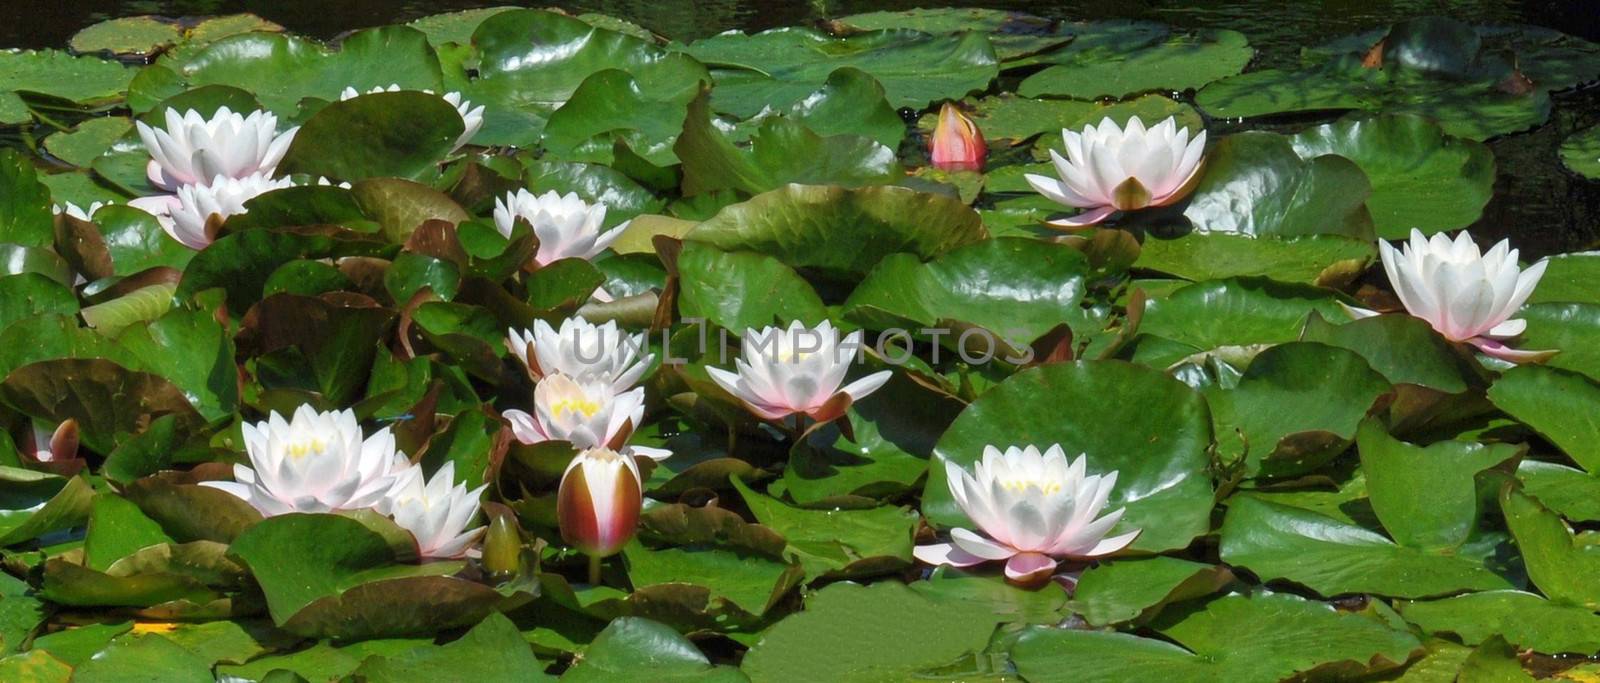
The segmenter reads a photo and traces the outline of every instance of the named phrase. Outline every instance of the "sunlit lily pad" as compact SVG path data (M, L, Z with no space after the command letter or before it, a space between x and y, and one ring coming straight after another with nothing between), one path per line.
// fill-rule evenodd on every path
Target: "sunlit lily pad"
M996 51L984 35L978 32L938 36L911 30L869 31L838 38L806 28L781 28L750 35L732 32L697 41L688 46L689 54L716 68L713 107L746 118L769 106L786 106L818 88L835 69L853 65L882 82L892 106L921 108L936 100L959 98L986 87L998 74Z
M89 56L73 56L58 50L28 51L0 50L0 124L18 124L29 121L31 114L20 93L34 93L90 105L110 102L119 99L135 72L114 61L108 61Z
M977 31L987 34L1000 60L1007 62L1060 45L1072 39L1080 27L1019 12L981 8L913 8L900 11L881 11L850 15L837 20L839 24L860 30L911 29L933 34L946 34Z
M1316 670L1344 672L1349 675L1396 667L1408 660L1421 645L1412 635L1365 616L1338 612L1331 606L1288 594L1260 593L1252 595L1230 595L1171 616L1163 614L1156 625L1157 631L1181 644L1116 632L1042 628L1025 631L1012 653L1019 671L1031 681L1118 681L1133 677L1154 676L1169 680L1277 680ZM1285 634L1318 632L1316 639L1284 638Z
M1573 133L1563 142L1559 150L1562 162L1568 169L1591 180L1600 179L1600 126L1595 126Z
M1152 91L1181 91L1200 87L1212 81L1239 73L1255 54L1244 34L1226 29L1205 29L1189 33L1176 33L1135 23L1106 22L1076 28L1077 36L1066 47L1040 56L1033 61L1050 66L1022 80L1017 92L1024 97L1058 96L1089 100Z
M1475 593L1434 601L1417 601L1401 603L1400 610L1406 619L1433 633L1453 634L1469 645L1476 645L1498 634L1516 645L1546 653L1586 653L1600 649L1600 618L1586 609L1555 603L1528 592L1505 590Z
M1476 221L1492 194L1496 164L1488 148L1480 143L1444 135L1438 126L1420 115L1355 116L1301 132L1291 139L1297 152L1307 160L1324 154L1336 154L1354 161L1365 172L1373 190L1366 202L1380 238L1403 239L1414 227L1428 233L1462 228Z

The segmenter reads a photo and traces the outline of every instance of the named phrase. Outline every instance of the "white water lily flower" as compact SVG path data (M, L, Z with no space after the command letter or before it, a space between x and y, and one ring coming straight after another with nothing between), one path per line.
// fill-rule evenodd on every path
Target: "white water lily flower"
M461 93L452 91L440 96L448 103L456 109L462 120L464 131L458 138L453 148L452 153L467 145L483 126L485 106L473 107L473 102L464 99ZM363 94L352 87L347 87L340 93L340 100L345 101L362 95L389 92L399 92L403 90L399 84L392 84L387 87L375 87ZM436 94L431 90L424 89L419 91L431 95Z
M736 373L713 367L707 368L713 380L744 403L755 415L768 420L780 420L794 414L805 414L820 422L832 420L844 414L850 405L880 388L891 376L891 371L880 371L843 386L845 376L860 350L862 332L857 331L841 339L837 330L826 320L814 329L796 320L786 328L766 327L759 331L748 329L741 343L741 357L735 360Z
M604 448L586 450L572 460L565 471L558 490L557 505L558 524L564 541L584 553L596 557L604 557L617 553L630 540L636 531L643 500L641 474L633 458Z
M540 245L534 259L535 265L542 266L564 258L592 259L606 248L622 234L626 224L601 232L607 208L602 204L588 204L575 193L561 195L553 190L538 196L523 188L497 200L493 215L498 231L509 238L517 219L524 219L530 224Z
M454 462L446 462L429 480L420 466L409 466L398 474L392 487L377 507L380 512L392 517L397 525L411 532L417 542L420 557L424 559L455 559L466 555L469 547L485 533L486 527L466 528L475 518L480 506L480 496L488 484L469 491L466 486L455 482Z
M654 360L654 355L646 353L648 336L643 332L633 335L623 332L613 320L597 326L580 317L564 319L557 330L544 320L535 320L531 330L508 330L507 347L528 369L531 376L537 380L549 375L564 374L580 382L605 382L611 385L613 393L624 392L636 383Z
M962 528L952 529L951 542L917 547L913 554L927 564L965 567L988 561L1005 560L1007 578L1018 583L1034 583L1047 579L1062 558L1085 559L1104 556L1124 549L1138 537L1139 529L1109 538L1105 537L1122 517L1125 507L1099 517L1115 484L1118 473L1086 476L1086 457L1081 455L1069 464L1060 445L1052 445L1042 454L1036 446L1010 447L1004 453L989 445L971 475L952 462L945 462L949 488L959 506L986 537Z
M286 178L274 180L262 173L237 179L218 176L208 185L186 185L177 189L176 206L171 207L168 215L156 214L161 226L171 237L189 248L197 250L203 249L215 239L215 227L230 216L246 213L245 203L266 192L296 185L291 179Z
M1488 355L1514 362L1545 360L1557 351L1527 351L1508 348L1503 342L1524 333L1527 321L1512 318L1533 292L1549 263L1543 259L1524 270L1518 265L1518 250L1510 248L1508 240L1502 240L1484 254L1465 230L1453 240L1443 234L1436 234L1430 239L1414 228L1408 243L1398 250L1385 241L1379 241L1380 255L1388 277L1408 313L1423 320L1450 341L1474 345ZM1350 308L1351 313L1358 318L1377 314L1369 310Z
M183 114L170 108L165 111L166 129L136 122L138 134L152 157L146 172L152 185L172 193L183 185L206 184L219 177L237 179L257 174L272 176L298 131L298 127L278 134L276 115L259 110L244 116L222 106L209 120L193 109Z
M640 387L619 394L613 392L611 384L595 381L580 383L563 374L548 375L536 384L534 395L535 415L518 410L507 410L503 414L511 424L515 437L524 444L534 444L546 441L569 441L579 450L602 447L619 451L642 421L644 410L644 389Z
M57 205L52 208L54 215L65 215L84 222L90 222L93 215L103 207L112 204L108 202L97 201L93 202L86 208L81 207L69 201L61 205Z
M1117 211L1129 211L1175 203L1189 194L1199 176L1207 134L1202 130L1191 140L1188 128L1177 129L1175 118L1170 117L1147 129L1138 117L1132 117L1124 129L1108 117L1097 126L1086 126L1081 133L1068 130L1062 131L1066 157L1052 150L1051 155L1059 179L1028 173L1024 177L1037 192L1058 203L1083 209L1082 213L1050 223L1064 228L1096 224Z
M319 412L309 406L300 406L289 421L273 411L266 422L242 425L243 438L251 466L234 465L234 482L206 481L201 484L224 490L250 503L266 516L297 512L316 513L377 507L394 483L394 476L411 466L404 455L396 450L395 439L387 427L366 438L352 411Z

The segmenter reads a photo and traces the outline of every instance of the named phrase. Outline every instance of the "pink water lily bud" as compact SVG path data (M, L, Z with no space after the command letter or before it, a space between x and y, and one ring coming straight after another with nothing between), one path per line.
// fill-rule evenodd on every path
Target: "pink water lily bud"
M394 477L412 466L404 454L396 450L395 438L387 427L367 437L351 411L320 412L309 406L301 406L288 421L274 411L265 422L242 424L242 434L250 465L234 465L234 482L206 481L202 485L224 490L248 502L268 517L297 511L315 513L378 507L394 483Z
M26 441L23 445L23 453L39 463L63 463L77 458L79 445L79 424L73 419L67 419L59 424L53 431L33 426L26 435Z
M986 143L977 125L952 103L946 102L941 108L937 123L930 141L930 154L933 165L937 168L948 171L982 171L987 153Z
M641 475L633 458L604 447L581 452L568 466L559 485L557 504L558 523L563 541L591 557L601 558L616 554L632 538L637 528L643 500Z
M209 184L219 177L237 179L257 174L272 177L298 131L298 127L278 134L275 114L259 110L244 116L222 106L209 120L193 109L183 113L170 108L165 111L165 129L137 121L137 132L152 157L146 172L151 185L174 193L183 185Z
M496 201L493 217L498 230L507 237L511 235L517 219L527 220L540 244L533 260L537 266L543 266L564 258L592 259L605 249L623 233L626 223L604 231L603 222L607 210L604 204L586 202L575 193L561 195L553 190L539 196L522 188Z
M1098 223L1117 211L1130 211L1167 205L1180 201L1194 189L1202 164L1207 134L1202 130L1191 139L1189 128L1177 129L1175 118L1170 117L1147 129L1138 117L1134 117L1122 128L1108 117L1097 126L1087 126L1080 132L1062 130L1066 157L1051 149L1052 160L1059 179L1035 174L1026 174L1025 178L1036 191L1055 202L1085 210L1079 214L1049 223L1061 227L1077 227Z
M1512 318L1531 295L1548 265L1543 259L1524 270L1518 265L1518 250L1510 248L1508 240L1502 240L1484 254L1465 230L1453 240L1441 233L1428 238L1414 228L1407 243L1398 250L1385 241L1379 241L1380 257L1391 284L1408 313L1427 322L1438 333L1453 342L1472 344L1488 355L1512 362L1529 362L1547 359L1557 351L1531 351L1511 349L1504 342L1525 332L1526 320ZM1375 315L1373 311L1350 309L1357 318Z
M892 375L890 371L877 372L845 385L844 380L860 349L862 333L858 330L842 339L828 320L813 329L796 320L786 328L769 327L747 331L741 343L741 357L735 360L736 372L710 367L706 369L716 383L743 402L751 412L766 420L781 420L791 415L804 414L820 422L830 421L843 415L850 405L882 387Z
M1047 580L1062 559L1091 559L1113 554L1129 546L1139 535L1140 529L1107 538L1124 514L1125 507L1100 516L1116 483L1117 473L1086 475L1086 456L1081 455L1069 464L1061 446L1055 444L1042 453L1033 445L1024 448L1012 447L1003 452L989 445L970 475L955 463L945 462L949 489L957 503L983 535L961 527L951 530L951 542L916 547L913 554L926 564L965 567L991 561L1004 561L1007 580L1031 586Z

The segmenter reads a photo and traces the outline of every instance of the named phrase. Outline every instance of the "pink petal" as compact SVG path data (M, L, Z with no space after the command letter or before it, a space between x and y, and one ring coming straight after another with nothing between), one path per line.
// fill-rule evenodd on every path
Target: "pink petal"
M957 549L973 556L995 561L1007 559L1017 554L1017 550L1008 546L992 541L966 529L956 528L951 531L952 542Z
M1099 223L1117 211L1116 207L1106 206L1089 210L1067 218L1047 222L1048 225L1060 227L1081 227Z
M958 567L967 567L986 562L984 558L971 555L948 543L933 544L915 547L913 553L915 558L923 563L935 566L946 565Z
M1087 552L1082 555L1085 557L1099 557L1118 552L1129 546L1141 533L1142 529L1137 529L1131 532L1118 536L1102 539Z
M1485 337L1476 337L1466 341L1487 355L1513 363L1537 363L1545 361L1557 354L1560 350L1521 350L1513 349L1496 340Z
M1005 572L1007 579L1017 584L1028 585L1042 582L1048 579L1057 566L1057 561L1043 554L1030 552L1016 554L1008 560L1005 567Z

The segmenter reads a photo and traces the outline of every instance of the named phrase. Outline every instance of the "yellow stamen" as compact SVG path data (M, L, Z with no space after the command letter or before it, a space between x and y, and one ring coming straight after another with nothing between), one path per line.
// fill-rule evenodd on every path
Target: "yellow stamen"
M552 407L552 412L558 416L567 412L581 413L586 418L592 418L601 408L600 403L584 398L579 399L563 399L556 401Z
M326 447L326 442L319 438L314 438L309 441L296 443L289 445L287 449L289 455L295 459L299 459L308 455L321 453L325 451Z

